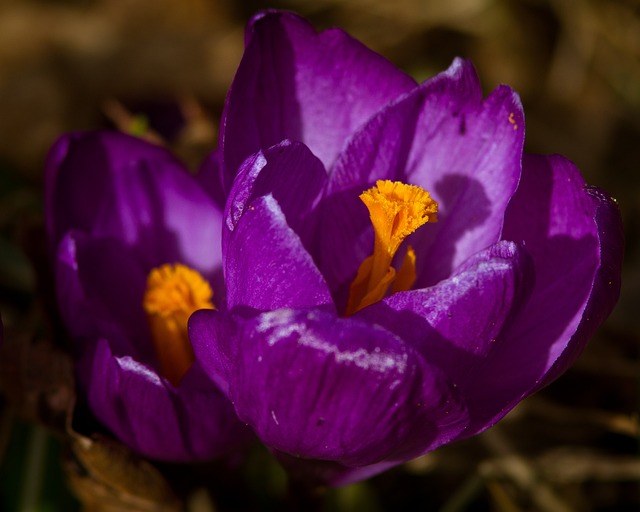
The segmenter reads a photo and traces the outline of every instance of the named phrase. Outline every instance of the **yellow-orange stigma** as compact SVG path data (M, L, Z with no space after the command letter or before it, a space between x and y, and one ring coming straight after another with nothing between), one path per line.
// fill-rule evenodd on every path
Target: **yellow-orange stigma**
M375 235L373 254L363 261L351 286L346 313L350 315L369 305L382 299L393 282L393 292L408 290L415 280L415 252L409 246L398 273L391 265L392 260L404 239L425 223L437 221L438 203L431 198L429 193L420 187L387 180L378 180L375 186L361 194L360 198L368 208Z
M147 285L143 301L143 306L148 319L161 374L169 380L175 387L194 362L194 354L188 337L187 324L190 314L199 309L216 309L211 301L213 293L207 281L196 271L182 264L166 264L151 270L147 279Z

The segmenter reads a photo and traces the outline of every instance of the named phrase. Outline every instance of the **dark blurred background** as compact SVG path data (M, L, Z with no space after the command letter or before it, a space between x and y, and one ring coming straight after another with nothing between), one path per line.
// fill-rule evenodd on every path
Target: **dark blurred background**
M561 511L640 511L640 460L638 456L640 251L640 3L635 0L273 0L0 0L0 307L5 328L0 380L0 508L8 510L78 510L81 504L67 491L67 480L88 510L107 510L90 497L107 494L117 503L111 510L157 510L158 499L136 500L136 489L104 483L69 441L69 413L73 403L73 384L66 356L57 349L42 251L42 163L48 148L63 131L138 123L161 134L192 167L215 143L224 97L242 53L243 25L254 12L265 7L288 8L307 16L318 29L338 25L421 81L446 68L456 55L473 59L487 93L502 82L519 91L526 109L527 152L562 153L578 164L588 182L604 188L620 201L627 241L621 302L572 370L544 391L522 403L502 424L477 438L450 446L361 484L328 492L326 510ZM279 509L284 496L282 473L264 452L253 453L241 487L221 489L202 476L189 485L171 480L176 468L159 467L158 479L169 478L171 491L184 498L190 511ZM165 501L160 509L175 510Z

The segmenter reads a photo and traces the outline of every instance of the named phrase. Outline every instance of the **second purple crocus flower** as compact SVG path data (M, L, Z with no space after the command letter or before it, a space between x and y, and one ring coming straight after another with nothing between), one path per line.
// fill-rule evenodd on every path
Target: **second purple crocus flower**
M249 438L247 428L239 422L231 406L194 360L186 330L188 317L196 308L224 308L225 294L221 279L221 210L191 174L166 150L125 134L106 131L64 135L50 151L46 171L46 218L50 244L54 257L59 307L77 358L77 375L83 394L96 417L127 445L150 458L172 461L204 460L232 453Z
M228 97L222 126L220 187L229 194L223 220L222 264L226 281L227 311L198 311L190 320L190 337L201 365L234 405L237 414L286 465L320 482L339 484L363 478L446 444L478 433L497 422L522 399L551 382L571 365L618 299L622 247L621 225L616 205L605 193L586 185L578 170L566 158L523 155L524 117L518 96L509 87L499 87L485 99L471 63L457 59L448 70L420 85L337 28L317 34L307 22L289 13L269 12L255 17L248 30L245 54Z

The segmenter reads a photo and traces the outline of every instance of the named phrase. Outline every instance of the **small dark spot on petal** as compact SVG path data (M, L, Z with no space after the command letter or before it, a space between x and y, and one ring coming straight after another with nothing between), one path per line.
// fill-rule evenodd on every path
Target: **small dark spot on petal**
M460 135L465 135L467 130L466 125L466 119L465 115L462 115L460 119L459 131Z

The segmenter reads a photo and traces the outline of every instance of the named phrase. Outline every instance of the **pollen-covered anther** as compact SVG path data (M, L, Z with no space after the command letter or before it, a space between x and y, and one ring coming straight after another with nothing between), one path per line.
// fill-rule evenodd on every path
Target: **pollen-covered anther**
M173 385L177 385L194 361L194 355L188 336L187 325L190 314L199 309L215 309L211 300L213 293L207 281L196 271L182 264L166 264L151 270L147 279L147 286L143 301L143 306L148 319L161 374L167 378Z
M393 256L404 239L425 223L437 221L438 203L431 198L429 193L420 187L387 180L377 180L376 186L362 193L360 198L368 208L376 237L376 243L384 246L386 251Z
M375 235L373 255L363 262L352 284L346 314L349 315L383 298L396 276L395 270L391 266L392 260L405 238L427 222L437 222L438 203L430 197L429 193L420 187L387 180L378 180L375 186L359 195L369 211ZM410 248L401 271L402 283L394 287L394 292L408 289L407 284L412 281L408 276L415 274L415 253ZM412 265L414 269L408 269L405 265Z

